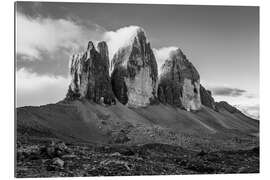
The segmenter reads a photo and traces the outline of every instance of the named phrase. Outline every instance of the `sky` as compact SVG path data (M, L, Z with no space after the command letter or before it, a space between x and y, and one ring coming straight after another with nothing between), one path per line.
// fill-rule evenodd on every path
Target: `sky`
M29 105L41 105L56 102L64 98L70 81L68 74L69 57L73 54L84 50L89 40L95 43L104 39L108 43L110 56L116 51L115 47L119 46L129 34L133 26L140 26L145 30L148 39L155 53L158 64L160 66L169 50L179 46L199 72L201 79L201 84L211 91L216 101L224 100L237 107L253 117L259 118L259 8L247 6L201 6L167 5L113 4L71 3L17 2L16 7L16 73L17 107Z

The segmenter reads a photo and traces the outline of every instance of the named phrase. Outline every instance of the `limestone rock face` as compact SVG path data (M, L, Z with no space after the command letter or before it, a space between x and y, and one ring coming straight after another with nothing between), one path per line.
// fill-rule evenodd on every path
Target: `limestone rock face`
M68 92L66 96L66 99L86 98L95 102L100 103L110 104L115 103L114 95L112 91L109 74L109 65L108 48L106 43L102 42L98 43L97 50L95 49L94 44L90 41L88 44L87 50L81 54L75 54L71 56L70 63L70 71L71 81Z
M200 91L201 103L206 106L214 110L216 110L216 107L214 99L212 96L212 95L211 91L207 90L201 85L200 86Z
M125 46L119 48L113 57L111 64L111 68L112 72L111 76L112 86L113 91L118 100L123 104L127 104L128 106L135 107L148 106L156 97L156 86L158 77L157 70L157 65L156 60L150 45L146 37L144 30L138 27L137 26L132 34Z
M169 57L165 61L161 68L159 79L158 88L158 97L161 103L169 104L177 106L183 108L187 110L199 110L201 106L200 89L200 78L199 74L193 65L188 60L181 50L180 48L171 51Z

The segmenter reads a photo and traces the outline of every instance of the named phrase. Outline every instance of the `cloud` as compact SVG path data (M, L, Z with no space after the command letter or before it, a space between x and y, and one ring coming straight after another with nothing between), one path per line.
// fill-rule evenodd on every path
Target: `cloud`
M227 87L214 87L210 88L210 89L213 95L220 96L225 96L236 97L244 95L247 91L242 89Z
M136 32L140 27L131 25L133 26L129 26L121 28L115 31L109 31L105 32L103 36L103 40L107 42L108 47L109 51L109 57L110 61L112 59L114 54L116 53L118 49L129 44L130 43L132 43L132 41Z
M65 49L70 53L72 49L78 51L82 46L86 46L88 40L95 40L101 37L101 33L98 26L92 26L96 28L90 29L78 24L71 20L63 19L56 19L40 17L30 17L23 14L17 11L16 18L16 45L17 53L29 57L24 59L35 60L40 59L40 52L43 51L47 52L50 54L56 53L60 48Z
M158 49L153 48L153 51L155 55L158 67L158 71L159 73L161 72L161 68L164 63L166 59L168 59L169 56L171 51L173 51L177 49L179 47L170 46L172 47L165 47Z
M246 94L245 96L250 99L257 98L257 96L258 95L254 94L248 93L250 94Z
M237 108L243 113L248 116L252 118L257 119L259 120L260 116L260 107L257 103L256 105L235 105L236 109Z
M214 98L217 102L220 101L226 101L237 108L246 115L255 119L259 119L259 96L255 93L251 93L248 91L242 89L236 88L232 88L231 86L227 85L215 85L211 84L211 85L208 84L207 88L211 90Z
M70 80L61 76L38 75L37 73L31 72L24 68L22 68L16 71L16 83L17 103L17 107L28 105L39 105L51 103L56 102L64 98L67 91Z

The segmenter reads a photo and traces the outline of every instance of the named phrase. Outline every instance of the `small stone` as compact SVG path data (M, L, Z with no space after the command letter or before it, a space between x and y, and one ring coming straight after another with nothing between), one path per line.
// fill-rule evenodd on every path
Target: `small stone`
M49 157L52 158L55 156L55 148L53 146L50 146L46 147L46 152Z
M114 152L116 153L112 153L111 156L120 156L122 155L118 152Z
M64 161L62 159L58 158L54 158L53 161L53 163L51 164L58 166L58 167L63 168L64 164Z
M62 156L63 159L67 159L78 158L78 156L73 154L67 154Z
M61 142L57 143L56 147L63 151L68 149L68 148L65 144L64 142Z

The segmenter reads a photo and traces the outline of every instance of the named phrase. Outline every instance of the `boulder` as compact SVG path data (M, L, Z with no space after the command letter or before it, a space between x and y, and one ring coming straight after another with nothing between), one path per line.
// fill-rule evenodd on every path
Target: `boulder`
M137 26L132 33L123 47L119 47L118 51L114 54L111 65L112 75L111 73L112 88L114 93L117 98L121 103L130 107L139 107L146 106L156 99L156 93L157 91L156 86L158 77L157 70L157 65L156 60L150 45L143 29Z
M52 161L52 164L59 167L59 168L63 168L64 164L64 161L61 159L57 157L58 158L54 158Z
M169 53L169 56L161 67L161 70L159 78L158 89L158 97L160 102L165 104L169 104L189 110L199 110L201 106L200 89L200 77L198 72L189 60L185 56L180 48L176 48Z

